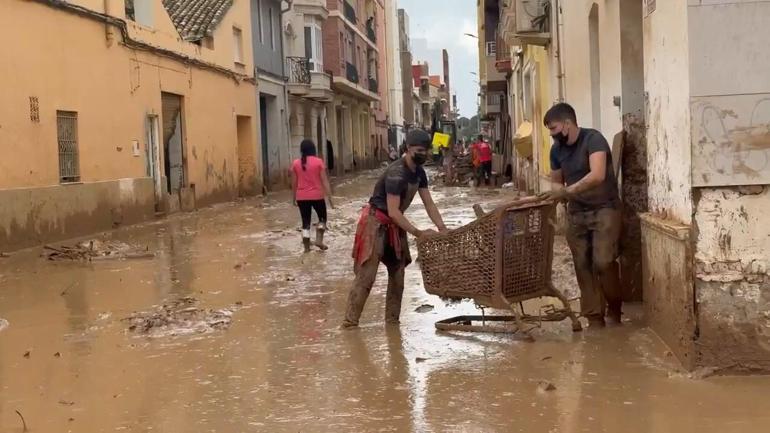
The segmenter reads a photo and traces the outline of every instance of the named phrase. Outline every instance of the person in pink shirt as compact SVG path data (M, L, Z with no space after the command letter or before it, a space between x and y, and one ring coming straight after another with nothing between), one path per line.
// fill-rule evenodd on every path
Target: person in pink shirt
M303 244L305 252L309 252L311 247L310 231L311 225L312 211L315 210L319 221L316 230L316 240L314 244L323 251L328 249L323 241L327 220L327 214L326 199L333 209L331 190L323 160L316 156L316 146L312 140L306 139L300 144L301 157L293 162L291 172L294 200L299 209L302 222L302 232Z
M485 185L489 185L491 180L492 174L492 149L488 142L482 140L478 145L477 151L482 173L485 181Z

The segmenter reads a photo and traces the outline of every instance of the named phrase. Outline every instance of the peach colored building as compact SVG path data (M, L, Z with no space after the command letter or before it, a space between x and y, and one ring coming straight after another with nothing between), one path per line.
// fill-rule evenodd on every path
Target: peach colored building
M65 2L38 0L3 0L0 4L0 36L11 43L3 45L4 63L15 66L0 68L3 98L0 107L0 146L6 156L0 160L0 249L12 249L89 233L147 219L161 213L194 208L261 191L260 155L256 131L258 116L250 37L249 2L214 0L76 0Z

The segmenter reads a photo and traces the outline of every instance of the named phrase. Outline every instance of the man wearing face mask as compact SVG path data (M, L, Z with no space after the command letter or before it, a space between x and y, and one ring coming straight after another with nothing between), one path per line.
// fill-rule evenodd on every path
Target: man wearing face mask
M614 172L611 152L608 142L598 130L578 127L575 110L564 102L552 107L545 115L544 122L554 140L550 156L552 190L539 196L544 199L568 202L568 220L567 239L573 256L577 279L581 292L581 314L588 319L591 325L601 327L605 325L605 318L618 325L621 321L622 303L619 278L618 247L621 226L620 221L618 184Z
M356 327L376 277L380 262L386 265L389 279L386 300L385 319L387 323L398 323L404 286L404 269L412 262L407 239L407 232L417 237L429 236L436 233L434 230L419 230L403 215L415 196L419 193L429 217L440 231L445 231L446 227L428 189L428 179L423 166L430 154L432 138L427 132L418 129L409 132L406 137L406 154L389 166L377 182L368 204L363 210L359 220L353 248L354 269L356 277L348 298L348 304L342 328Z

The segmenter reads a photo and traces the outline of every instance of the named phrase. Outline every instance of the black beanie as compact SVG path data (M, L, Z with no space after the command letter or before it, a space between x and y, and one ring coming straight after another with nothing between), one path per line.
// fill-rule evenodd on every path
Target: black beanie
M432 139L431 135L427 132L421 129L416 129L409 132L406 137L405 142L407 147L416 146L420 146L429 149L432 147Z

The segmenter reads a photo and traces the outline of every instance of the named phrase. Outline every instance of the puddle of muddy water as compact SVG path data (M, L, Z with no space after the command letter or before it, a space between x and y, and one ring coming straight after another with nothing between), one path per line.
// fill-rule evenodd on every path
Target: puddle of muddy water
M0 333L0 432L22 432L19 410L32 431L125 432L530 432L687 433L764 432L770 428L769 378L713 378L697 380L669 375L677 366L658 339L644 327L640 308L631 308L625 326L573 334L568 323L546 323L534 332L536 343L525 343L506 335L436 332L434 322L450 317L478 313L470 301L448 304L424 292L418 266L408 267L401 326L384 326L385 268L381 270L357 331L338 330L352 278L351 248L355 219L376 177L370 174L347 179L335 188L338 208L330 212L329 251L302 255L297 215L286 194L208 209L114 232L113 239L132 245L147 245L157 256L148 260L98 263L53 263L38 259L39 251L21 252L0 261L0 316L12 324ZM159 306L188 297L199 301L194 308L214 311L243 302L225 330L177 337L137 338L121 319L138 312L154 314ZM507 193L458 188L434 188L435 200L451 225L459 226L473 219L473 203L491 207ZM554 282L571 297L578 292L565 242L556 239ZM429 226L418 199L408 215L422 227ZM527 311L537 311L540 302L526 303ZM539 391L546 382L556 389Z

